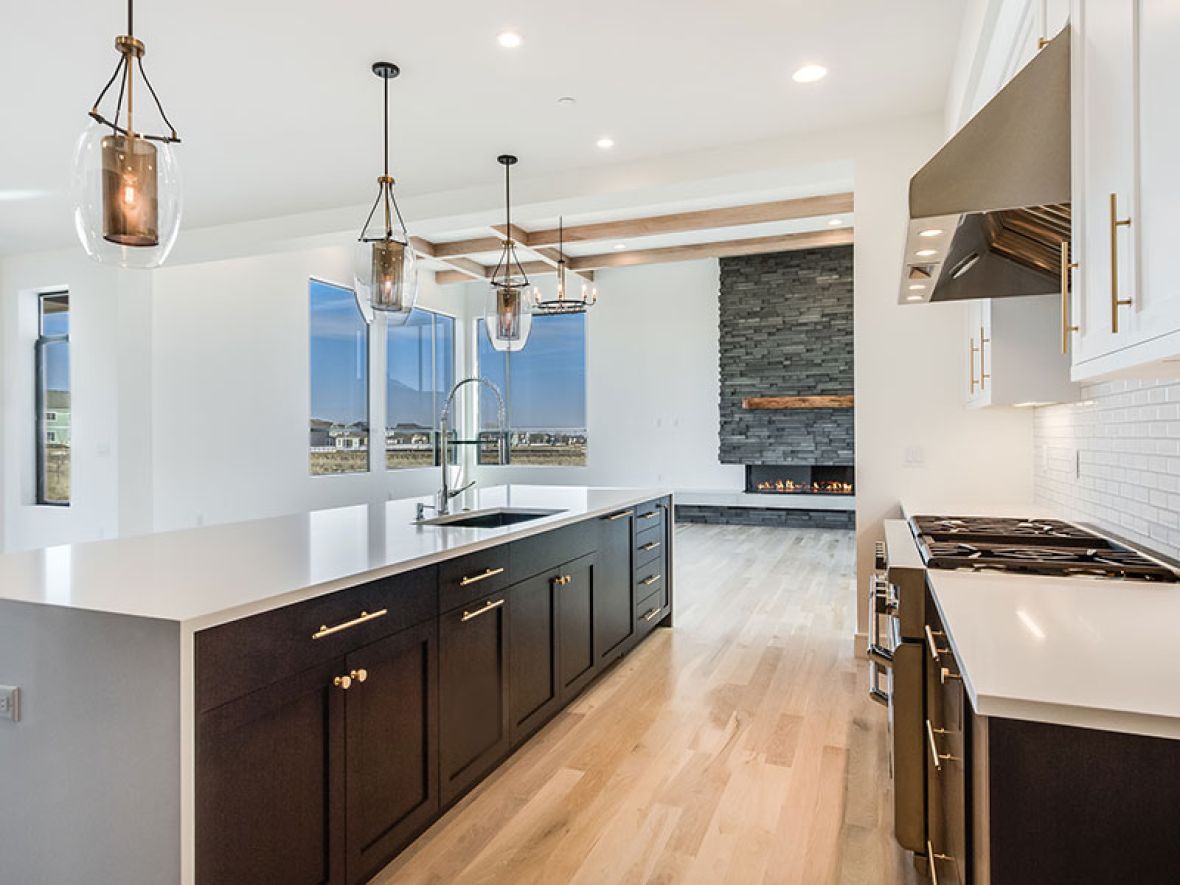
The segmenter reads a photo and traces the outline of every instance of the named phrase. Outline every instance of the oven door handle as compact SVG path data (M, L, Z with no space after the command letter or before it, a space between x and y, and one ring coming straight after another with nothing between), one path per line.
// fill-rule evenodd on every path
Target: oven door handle
M883 577L874 573L870 578L868 601L868 611L871 627L866 654L869 662L869 695L871 699L885 706L889 706L891 699L890 692L879 687L882 668L891 670L894 662L894 651L881 644L880 615L891 615L896 609L890 598L890 583Z

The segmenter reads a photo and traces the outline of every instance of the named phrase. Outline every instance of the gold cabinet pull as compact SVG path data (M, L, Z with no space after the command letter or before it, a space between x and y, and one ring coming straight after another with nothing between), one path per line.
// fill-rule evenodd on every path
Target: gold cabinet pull
M565 586L572 582L572 575L558 575L553 579L555 584L559 586Z
M608 521L614 521L635 515L633 510L626 510L607 517Z
M460 619L461 622L466 622L483 615L505 604L505 598L501 598L490 602L475 611L464 611Z
M639 518L644 520L656 518L660 515L659 508L643 514L639 514Z
M660 609L658 607L652 609L643 615L642 618L645 622L650 622L659 613Z
M657 541L653 541L641 546L639 549L644 552L650 551L656 549L661 546L661 543Z
M1111 332L1116 335L1119 331L1119 322L1118 307L1132 305L1132 298L1123 299L1119 297L1118 250L1118 228L1131 225L1131 217L1121 219L1118 217L1117 196L1113 191L1110 195L1110 234L1111 256Z
M312 639L316 640L341 632L386 615L388 610L382 609L372 613L364 611L358 617L331 627L325 625L321 625L320 629L312 635Z
M938 885L938 881L936 865L936 861L954 861L953 857L943 853L936 853L933 849L931 841L927 840L926 844L927 848L928 867L930 875L931 885Z
M653 574L640 582L645 586L649 586L659 581L662 575L658 574Z
M977 382L975 375L975 357L977 349L973 335L969 340L970 347L969 352L970 389L970 392L973 396Z
M951 679L956 679L961 680L962 678L961 674L954 673L944 666L940 670L940 682L944 685Z
M359 683L363 683L367 680L368 676L367 670L362 668L352 670L349 675L352 679Z
M334 686L338 687L346 691L351 687L353 679L350 675L336 676L333 681Z
M1077 262L1070 262L1070 240L1060 242L1061 313L1062 317L1062 354L1068 354L1070 345L1070 333L1080 331L1079 325L1071 323L1071 304L1070 300L1071 278L1071 271L1079 266Z
M461 579L458 586L468 586L479 582L503 573L505 570L504 566L496 568L487 568L484 572L474 576L466 576Z
M925 636L932 659L939 660L941 653L948 652L949 648L939 648L935 639L935 635L941 637L945 635L943 631L932 631L929 625L925 625Z
M985 345L990 343L991 339L986 337L983 324L981 322L980 331L980 343L979 352L980 374L979 386L982 391L985 381L990 379L990 375L985 370Z
M951 754L940 754L937 748L935 735L947 735L951 733L946 730L941 728L935 729L928 718L925 722L926 728L928 745L930 750L932 761L936 771L941 771L943 761L962 761L958 758Z

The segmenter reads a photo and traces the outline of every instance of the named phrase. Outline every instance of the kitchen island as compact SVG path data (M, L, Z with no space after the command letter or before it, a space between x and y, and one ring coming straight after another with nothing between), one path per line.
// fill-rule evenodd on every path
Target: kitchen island
M672 626L672 501L664 491L507 485L469 491L455 501L455 510L512 511L515 524L467 527L418 523L417 498L0 556L0 680L23 688L22 721L0 723L0 761L8 774L0 799L0 829L21 843L4 870L18 882L363 882L657 625ZM52 834L70 832L68 851Z

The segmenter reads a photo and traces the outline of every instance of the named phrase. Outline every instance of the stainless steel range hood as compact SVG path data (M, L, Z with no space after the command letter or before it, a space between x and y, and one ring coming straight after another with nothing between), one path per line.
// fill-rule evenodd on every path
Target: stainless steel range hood
M1068 26L1051 41L910 180L910 219L899 299L903 303L1047 294L1059 291L1061 242L1070 240L1070 30Z

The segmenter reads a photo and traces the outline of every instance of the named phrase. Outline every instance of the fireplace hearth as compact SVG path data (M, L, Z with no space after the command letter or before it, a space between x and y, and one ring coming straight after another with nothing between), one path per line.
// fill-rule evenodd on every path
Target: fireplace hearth
M797 494L850 496L854 494L854 470L853 466L827 465L746 465L746 492L761 494Z

